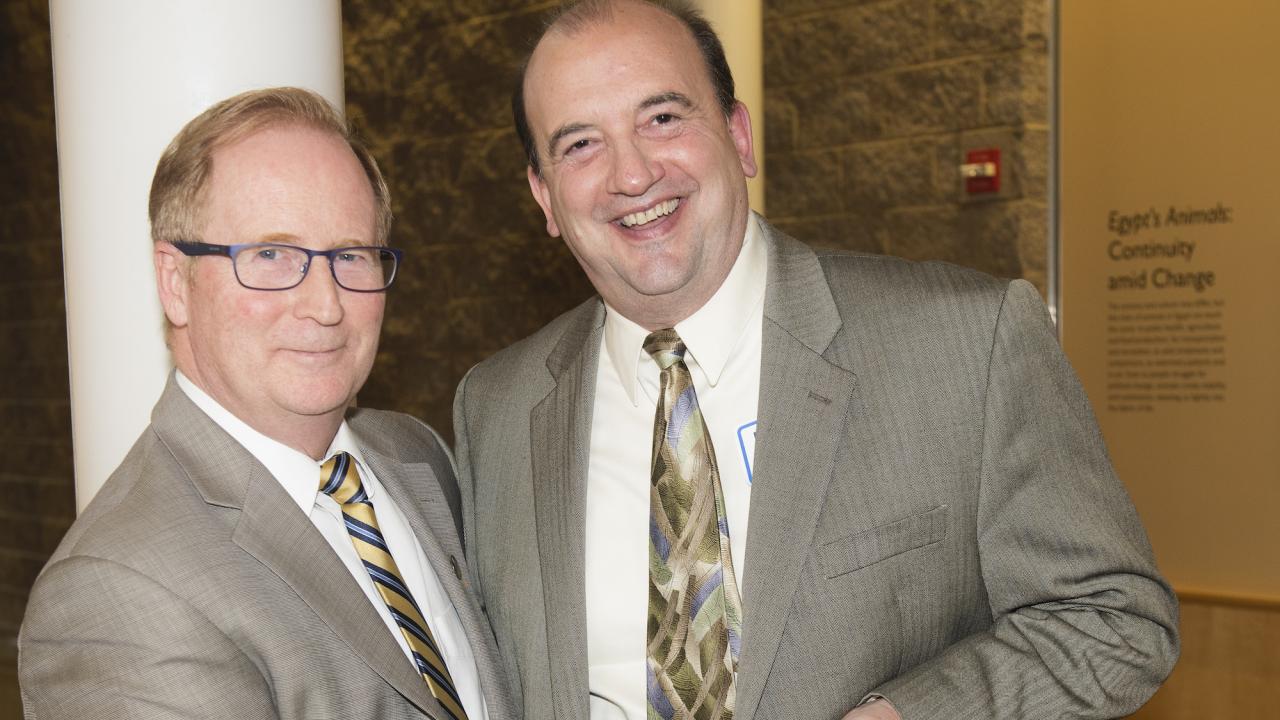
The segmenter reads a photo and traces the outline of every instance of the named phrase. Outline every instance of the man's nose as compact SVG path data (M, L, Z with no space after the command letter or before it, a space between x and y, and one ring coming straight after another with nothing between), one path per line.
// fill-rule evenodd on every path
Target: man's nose
M609 191L618 194L634 196L642 195L664 176L663 165L644 147L643 143L635 140L628 140L615 145L613 149Z
M295 313L298 317L310 318L323 325L334 325L342 320L344 310L341 303L341 289L337 284L332 272L329 259L322 256L312 258L309 268L303 280L292 292L296 293Z

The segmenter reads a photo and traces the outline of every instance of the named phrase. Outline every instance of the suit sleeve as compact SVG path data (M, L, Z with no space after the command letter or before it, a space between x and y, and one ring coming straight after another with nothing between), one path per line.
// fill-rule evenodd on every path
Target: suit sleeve
M25 715L28 719L133 718L155 720L227 717L239 720L269 720L277 717L265 679L235 643L178 596L133 569L106 560L77 556L54 563L42 574L30 597L20 639L19 669Z
M1145 702L1171 670L1179 651L1176 598L1157 572L1148 541L1128 495L1114 473L1087 399L1059 346L1040 298L1029 284L1016 280L1007 291L993 337L985 397L982 464L976 539L993 625L951 646L936 657L877 689L907 718L1109 718L1128 714Z

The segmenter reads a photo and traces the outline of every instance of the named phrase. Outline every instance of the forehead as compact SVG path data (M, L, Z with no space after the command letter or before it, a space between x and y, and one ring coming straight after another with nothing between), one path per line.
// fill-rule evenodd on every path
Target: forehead
M279 224L281 233L309 219L349 234L352 227L374 222L374 202L372 189L362 166L343 138L329 132L301 125L271 125L218 149L213 155L213 170L207 186L206 195L210 223L226 222L261 225Z
M555 27L544 36L531 56L525 78L525 102L531 122L538 124L536 118L547 113L556 114L609 100L643 99L659 92L675 90L693 98L714 93L704 61L691 32L682 22L662 10L643 3L618 3L613 6L612 13L569 28Z
M211 184L225 184L228 177L235 176L237 180L247 176L285 180L298 180L319 169L342 170L349 155L352 162L359 164L343 140L329 132L303 125L292 124L271 124L251 132L219 147L212 155L212 167Z

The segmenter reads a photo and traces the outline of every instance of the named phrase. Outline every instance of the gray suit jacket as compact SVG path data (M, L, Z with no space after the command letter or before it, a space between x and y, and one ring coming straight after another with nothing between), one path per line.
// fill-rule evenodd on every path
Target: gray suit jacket
M768 228L769 257L757 439L743 587L744 621L736 720L837 719L872 691L889 697L905 718L1113 717L1144 703L1170 670L1177 656L1176 601L1156 571L1147 539L1124 489L1115 477L1086 398L1062 354L1036 290L1022 280L1008 283L949 265L814 251ZM594 388L603 321L603 305L595 298L473 369L458 390L454 417L470 565L528 720L587 720L588 692L584 604L584 500Z
M193 404L171 379L153 412L152 423L68 533L33 587L21 633L19 669L27 718L336 718L448 718L348 571L318 531L263 466ZM491 719L515 718L506 680L498 668L493 637L465 583L456 517L459 503L450 458L430 428L406 415L360 409L348 418L367 461L406 517L460 617L475 655Z

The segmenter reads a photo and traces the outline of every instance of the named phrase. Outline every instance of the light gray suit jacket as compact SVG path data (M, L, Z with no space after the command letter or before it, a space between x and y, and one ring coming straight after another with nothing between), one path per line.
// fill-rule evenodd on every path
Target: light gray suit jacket
M268 471L189 400L171 379L153 412L152 423L68 533L34 585L20 636L19 674L27 718L299 718L416 718L448 719L342 561ZM406 518L459 615L477 661L491 719L516 718L489 627L467 588L457 522L458 496L449 456L429 427L406 415L359 409L348 418L366 460Z
M1091 410L1058 345L1038 293L1024 281L1008 283L949 265L814 251L768 228L769 256L757 438L745 566L743 639L735 720L837 720L871 691L885 694L907 719L1109 717L1125 714L1145 701L1171 669L1178 653L1175 598L1157 573L1144 531L1109 461ZM473 369L458 390L454 418L470 564L527 720L587 720L588 692L584 599L584 505L594 387L604 315L595 298Z

